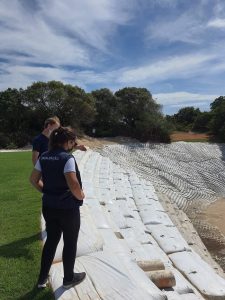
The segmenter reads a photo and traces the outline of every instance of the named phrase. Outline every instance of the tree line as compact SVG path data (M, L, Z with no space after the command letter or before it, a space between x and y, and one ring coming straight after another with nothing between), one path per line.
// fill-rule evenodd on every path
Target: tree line
M48 82L36 82L24 89L8 89L0 92L0 148L14 148L24 146L32 142L33 137L42 131L44 120L49 117L54 115L58 116L64 126L70 125L75 128L78 134L86 134L91 136L100 137L126 136L136 138L143 142L149 141L170 142L170 132L166 118L161 111L161 106L153 98L150 92L146 88L127 87L113 93L108 89L104 88L87 93L79 87L57 81L50 81Z
M220 96L213 101L210 105L210 111L206 111L202 112L198 108L190 107L186 107L182 108L175 114L171 116L166 116L167 121L170 123L169 127L173 130L184 131L190 131L203 133L207 133L212 136L212 140L216 140L221 142L225 142L225 96Z
M149 141L160 142L170 142L170 133L175 130L193 131L210 133L222 141L225 141L225 96L220 96L211 103L209 112L201 112L198 108L190 107L181 108L177 113L171 116L164 116L162 112L162 106L153 99L151 92L145 88L127 87L119 90L114 93L106 88L99 89L88 93L79 87L57 81L50 81L48 82L36 82L24 89L8 89L0 92L0 148L11 148L22 147L32 142L33 137L42 131L44 120L51 116L58 116L64 126L70 125L75 128L78 134L86 134L90 136L103 137L125 136L135 138L143 142Z

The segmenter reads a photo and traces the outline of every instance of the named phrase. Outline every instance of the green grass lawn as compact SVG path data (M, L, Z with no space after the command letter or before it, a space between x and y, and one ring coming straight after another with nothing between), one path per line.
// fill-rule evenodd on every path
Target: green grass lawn
M32 169L31 156L31 152L16 152L12 153L0 153L0 245L0 300L17 299L41 299L45 300L54 299L53 292L49 289L39 291L36 287L37 278L39 271L40 259L41 255L40 228L41 195L31 186L28 179Z

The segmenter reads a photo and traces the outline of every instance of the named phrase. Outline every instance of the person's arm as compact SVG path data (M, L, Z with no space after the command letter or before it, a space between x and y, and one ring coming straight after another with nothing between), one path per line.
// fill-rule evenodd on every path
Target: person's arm
M32 162L34 167L37 161L39 156L39 152L34 150L32 152Z
M85 196L84 193L81 188L79 183L75 172L66 172L68 173L64 173L68 186L72 194L79 200L83 200Z
M75 150L86 151L87 151L87 147L84 145L79 145L77 144L74 148Z
M36 169L33 169L33 170L30 176L30 181L33 186L40 192L42 193L43 185L43 183L41 179L41 172Z

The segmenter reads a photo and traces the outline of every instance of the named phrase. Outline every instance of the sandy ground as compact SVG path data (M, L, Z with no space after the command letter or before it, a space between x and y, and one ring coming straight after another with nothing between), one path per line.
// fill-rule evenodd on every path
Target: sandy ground
M224 218L225 208L225 198L220 198L205 208L199 215L199 220L202 220L195 225L201 237L204 243L214 259L214 260L218 262L225 272L225 222Z
M213 226L216 226L225 237L225 221L224 217L225 213L225 198L221 198L219 199L208 206L203 213L203 218L209 223Z

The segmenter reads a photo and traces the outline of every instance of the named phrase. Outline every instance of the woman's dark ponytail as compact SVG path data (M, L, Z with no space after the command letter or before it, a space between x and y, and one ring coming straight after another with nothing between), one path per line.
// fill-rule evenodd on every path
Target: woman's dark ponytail
M73 129L69 127L59 127L52 132L49 139L49 150L53 150L57 148L61 147L67 142L71 140L76 140L76 135Z

